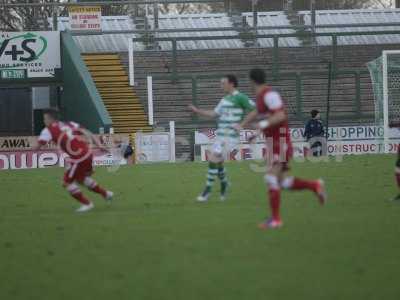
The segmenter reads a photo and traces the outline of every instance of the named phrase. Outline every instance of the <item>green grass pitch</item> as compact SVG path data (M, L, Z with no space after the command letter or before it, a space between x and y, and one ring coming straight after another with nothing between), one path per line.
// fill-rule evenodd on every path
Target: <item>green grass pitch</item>
M174 300L207 299L251 300L262 299L295 300L361 299L400 299L400 204L387 201L397 192L393 176L394 156L345 157L343 162L293 164L293 172L303 177L325 177L330 195L329 203L321 208L312 195L306 192L292 193L284 191L282 209L285 226L278 231L266 232L258 230L257 225L268 213L262 174L251 171L248 162L228 164L229 177L233 184L229 200L222 204L216 195L206 204L195 203L194 199L204 186L207 164L197 163L135 166L112 173L103 168L97 169L95 178L116 192L115 202L109 208L98 196L89 195L95 202L95 210L83 216L73 213L77 205L60 186L62 169L0 172L0 299L8 300L19 299L51 300L90 299Z

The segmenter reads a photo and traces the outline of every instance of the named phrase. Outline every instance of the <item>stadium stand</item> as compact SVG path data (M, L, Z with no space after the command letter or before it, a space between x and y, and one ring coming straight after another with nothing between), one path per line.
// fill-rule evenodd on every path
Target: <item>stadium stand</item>
M381 10L375 9L370 10L361 9L357 10L336 10L318 11L316 15L316 21L318 25L330 25L330 28L317 28L316 31L320 33L327 32L343 32L366 31L400 30L400 26L379 26L386 23L394 23L398 22L400 14L400 10L398 9ZM400 43L400 36L388 34L386 35L352 36L350 37L338 37L338 45L387 44ZM303 11L298 14L304 21L304 25L311 25L311 15L309 11ZM378 25L378 26L338 28L334 24L349 24L353 25L362 24L367 24L369 23ZM328 46L326 45L331 45L331 39L328 37L318 37L317 40L319 45Z
M235 27L231 19L225 12L220 14L189 14L179 15L173 14L161 15L159 19L159 28L162 29L202 29L223 27L221 28ZM234 48L240 48L244 46L240 39L235 39L231 40L198 41L187 41L179 43L178 50L205 49ZM230 36L238 34L234 31L214 31L212 32L204 31L202 32L195 32L187 33L183 32L179 33L157 33L155 37L162 38L166 38L190 36L195 37L206 37L211 35L216 36ZM166 42L159 42L159 50L171 50L171 44ZM151 16L149 19L149 24L154 24L154 20ZM153 25L150 29L154 29Z
M246 75L251 67L261 67L271 71L272 50L268 49L249 49L247 50L209 50L204 52L184 51L179 53L177 69L180 74L186 74L199 77L197 81L197 103L203 107L210 108L214 107L222 95L219 86L219 81L217 76L232 72L241 76L242 80L241 89L248 93L252 94ZM369 74L365 73L360 76L360 99L359 108L354 104L357 96L356 80L353 74L341 75L334 81L332 93L332 118L341 123L347 125L372 121L372 116L374 109L372 89ZM271 83L284 94L289 104L291 124L295 126L303 125L303 116L315 108L325 112L327 93L327 79L326 75L301 75L302 90L301 101L301 111L297 112L297 103L296 78L278 80ZM158 79L153 81L155 104L155 117L157 122L165 123L169 120L173 119L179 122L190 122L192 117L185 107L193 101L192 80L188 79L181 79L174 83L169 79ZM136 79L138 83L137 92L142 100L147 98L145 77L150 74L156 77L160 75L171 75L171 71L165 66L171 63L171 58L160 53L142 53L135 56ZM281 69L285 72L303 72L318 69L326 73L327 65L322 63L322 59L314 58L314 64L310 64L310 57L311 52L309 48L297 48L296 54L291 48L281 48L280 53ZM350 47L346 50L340 50L341 56L339 67L349 66L362 67L364 62L378 56L382 49L387 49L394 46L390 45L384 47L358 48ZM354 58L346 60L354 52L362 54L362 62ZM330 49L321 49L322 53L330 54ZM363 115L355 118L358 108ZM197 125L197 127L209 127L211 124ZM127 57L122 59L127 63Z
M290 21L286 12L258 12L258 26L272 27L273 26L291 26ZM301 40L296 37L289 37L280 39L279 47L299 47L301 44ZM263 30L259 30L258 33L267 35L270 34L293 34L297 31L293 29L265 29ZM259 39L258 42L259 46L264 47L273 47L273 43L272 39ZM243 15L246 19L248 24L253 24L253 13L244 13Z
M282 91L289 104L291 125L301 125L306 114L313 108L317 108L324 112L326 108L328 62L333 57L332 37L316 37L316 44L311 47L308 39L301 35L298 29L267 29L259 30L258 34L292 34L299 33L299 36L279 38L278 56L276 56L273 39L259 39L256 44L260 47L249 47L240 36L240 31L222 31L222 29L237 27L232 17L224 14L169 15L159 16L159 29L182 29L194 31L168 32L155 33L154 38L173 38L190 37L194 38L215 36L220 38L213 40L186 40L177 42L177 58L175 71L171 42L160 41L155 48L147 48L143 42L134 42L135 60L135 89L144 107L146 107L147 94L146 77L150 75L154 76L155 117L156 125L162 125L171 120L177 121L177 134L190 137L193 128L210 127L213 123L199 123L192 126L193 117L185 107L194 100L199 106L213 108L222 95L219 89L218 77L226 73L234 73L243 78L241 89L246 92L251 93L246 77L248 70L253 67L262 67L271 74L272 84ZM329 32L339 34L337 40L335 72L336 76L332 88L332 123L349 124L372 122L374 108L372 88L369 75L365 66L367 62L379 56L384 49L396 49L400 41L400 35L373 35L339 36L344 32L400 30L400 26L382 26L382 24L396 22L400 15L400 10L371 10L317 11L317 24L330 26L316 29L317 33ZM118 52L123 64L128 68L128 50L127 37L138 38L136 34L105 34L96 36L79 36L73 37L84 53L95 53ZM288 16L286 12L258 12L258 26L293 26L293 16ZM132 17L103 17L104 30L133 30L137 28ZM297 12L298 24L310 25L311 17L309 12ZM251 27L253 15L249 13L243 13L242 18L247 29ZM195 30L221 27L221 31L196 31ZM278 66L279 77L273 79L272 76ZM178 147L177 152L188 151L188 147ZM63 27L67 28L67 20L59 20ZM151 25L155 22L150 16L146 22ZM221 39L221 36L233 36L239 38ZM179 75L178 80L173 80L172 75ZM364 23L373 23L367 28Z

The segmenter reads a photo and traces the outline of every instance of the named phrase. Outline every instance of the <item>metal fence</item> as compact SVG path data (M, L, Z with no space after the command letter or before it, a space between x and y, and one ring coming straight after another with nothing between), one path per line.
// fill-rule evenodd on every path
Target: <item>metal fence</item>
M339 50L338 37L355 36L396 35L400 35L400 30L383 30L381 31L357 31L351 32L329 33L308 33L282 34L271 34L263 35L255 34L253 39L272 39L273 41L272 75L274 80L278 80L281 76L280 65L280 59L279 50L280 52L279 40L283 38L307 36L315 38L320 37L328 37L331 39L332 55L330 61L332 64L335 75L338 71L337 66L338 48ZM175 79L178 75L177 63L179 56L179 52L177 46L178 42L185 41L214 40L223 40L236 39L241 38L237 35L232 36L215 36L193 37L160 38L154 38L153 42L167 42L171 43L172 55L172 78ZM144 38L133 38L132 41L144 43L149 42ZM353 72L358 70L349 70Z
M338 66L338 60L340 56L341 46L338 42L339 37L354 36L391 35L400 35L400 30L383 30L379 31L361 31L334 33L307 33L315 38L320 37L328 37L331 39L330 56L325 62L332 65L332 71L333 79L339 81L344 78L352 82L348 90L353 96L347 104L351 109L345 114L338 112L331 115L329 119L333 121L340 121L373 120L373 112L362 107L366 100L372 101L373 97L366 97L366 86L361 82L370 76L366 67L352 68ZM282 71L281 66L281 56L280 52L283 48L279 46L279 39L290 37L298 37L298 34L279 34L275 35L255 35L255 39L266 38L274 39L274 47L271 49L273 57L271 61L272 67L272 71L269 80L275 81L291 79L295 87L295 94L292 104L291 110L296 121L301 122L307 118L306 111L304 105L305 101L304 92L304 81L313 78L329 78L328 69L317 71L312 70L291 72L292 71ZM191 86L192 100L194 104L198 104L198 97L200 90L198 86L201 80L222 77L224 74L201 75L191 74L184 74L179 70L178 63L180 52L177 46L180 41L226 39L237 39L238 36L211 36L207 37L188 37L166 38L155 38L155 41L171 42L171 74L167 75L157 75L153 77L154 81L167 79L176 82L180 80L191 80ZM326 95L321 95L322 106L325 107L325 103ZM143 38L135 38L133 42L144 42ZM196 118L190 122L204 123ZM185 122L181 122L180 125L185 125ZM335 94L331 97L335 98Z
M336 79L345 78L350 78L354 81L353 91L354 97L349 105L353 109L346 114L336 113L331 114L328 118L332 121L340 121L373 120L374 116L372 112L366 112L362 111L362 87L361 80L362 76L368 76L369 74L367 70L356 70L352 71L348 70L344 70L340 71L337 71L335 75ZM305 101L304 90L304 80L310 80L313 76L326 79L326 84L328 81L328 73L320 71L322 72L305 72L287 73L283 75L281 79L294 81L295 89L295 94L294 99L286 99L291 101L288 103L292 121L301 122L305 121L308 117L308 114L304 106ZM191 95L192 103L197 106L200 102L199 95L201 92L199 87L200 83L204 80L214 79L217 80L226 74L201 75L180 75L175 79L180 81L191 80ZM214 122L200 119L195 115L193 115L193 119L186 122L185 121L177 122L178 125L201 124L211 124ZM321 98L320 109L322 113L327 113L327 95L323 94ZM152 76L153 83L159 80L171 79L171 76L161 75ZM239 79L244 79L239 76Z

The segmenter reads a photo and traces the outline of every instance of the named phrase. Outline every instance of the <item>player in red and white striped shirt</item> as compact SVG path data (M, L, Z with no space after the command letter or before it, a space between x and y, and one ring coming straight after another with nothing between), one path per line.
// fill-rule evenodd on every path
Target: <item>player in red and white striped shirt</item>
M256 110L250 113L237 129L239 130L261 117L261 119L257 124L257 129L265 135L267 152L265 157L267 162L267 172L265 179L268 186L268 190L270 205L272 213L272 218L260 224L260 228L265 229L281 227L283 223L280 216L280 195L282 189L293 190L310 190L316 194L321 204L325 203L327 199L323 181L321 180L305 180L288 175L289 167L289 163L293 155L293 150L288 123L288 118L284 102L279 93L266 84L266 75L264 71L260 69L253 69L250 73L250 79L254 85L257 96Z
M63 185L73 198L79 201L82 205L76 212L85 212L91 210L94 206L92 202L84 196L80 189L79 185L83 185L93 192L100 194L108 201L112 201L113 193L102 188L96 182L91 176L93 173L93 155L90 146L89 140L93 141L95 145L103 151L107 151L101 144L99 140L87 130L83 128L78 124L73 122L63 122L58 119L58 111L53 109L44 110L44 122L46 126L42 131L38 139L37 144L34 148L37 150L51 141L55 143L69 156L66 160L66 170L63 181Z

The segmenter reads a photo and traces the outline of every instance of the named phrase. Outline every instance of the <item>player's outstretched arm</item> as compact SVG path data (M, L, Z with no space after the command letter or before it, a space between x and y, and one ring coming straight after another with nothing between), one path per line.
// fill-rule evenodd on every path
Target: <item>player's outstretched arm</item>
M247 127L248 125L252 123L257 119L258 113L256 110L254 110L247 114L247 115L242 122L242 123L234 127L238 131L242 130L242 129Z
M33 151L37 151L40 150L43 145L43 144L38 141L40 140L35 140L32 145L32 149Z
M82 128L80 129L83 133L89 140L93 142L94 145L98 148L103 151L108 152L109 150L105 147L103 145L99 139L99 138L94 135L93 133L86 129Z
M41 149L41 147L45 146L47 144L52 140L52 136L50 131L46 128L44 128L41 132L39 137L33 142L32 149L33 151L37 151Z
M217 113L215 111L209 110L205 110L198 108L193 105L189 105L189 109L194 113L207 118L215 118L217 117Z

